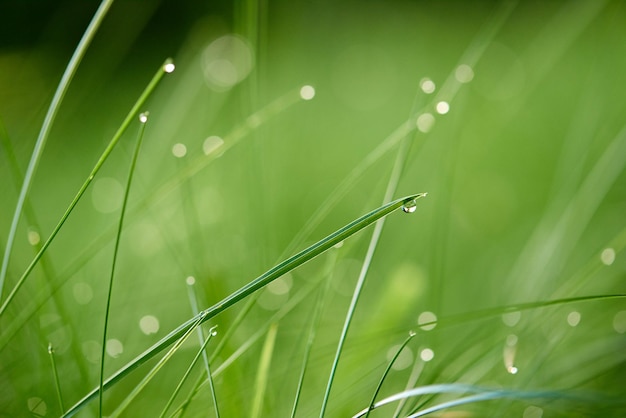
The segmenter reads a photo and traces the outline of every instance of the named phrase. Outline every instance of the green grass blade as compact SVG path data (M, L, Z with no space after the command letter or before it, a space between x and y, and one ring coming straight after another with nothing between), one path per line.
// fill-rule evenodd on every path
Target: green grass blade
M213 382L209 359L206 350L202 349L200 352L203 358L205 369L210 385L210 389L217 418L220 417L215 388ZM195 290L195 278L192 282L188 281L188 294L193 314L197 315L199 312L197 297ZM203 333L202 327L198 327L197 332L201 346L205 339ZM216 326L209 331L209 337L215 333ZM197 381L192 392L192 394L199 385Z
M0 270L0 301L3 291L10 257L18 225L31 183L57 112L78 67L89 45L112 4L114 0L103 0L82 37L68 64L56 90L45 117L26 171L11 224ZM4 310L0 308L0 314Z
M5 300L0 308L0 318L25 281L48 247L52 242L84 193L93 180L95 176L111 153L117 143L132 121L165 74L173 71L173 65L171 60L167 59L157 72L144 90L107 146L87 178L77 193L54 229L39 251L15 285L10 293Z
M163 418L175 399L192 370L195 365L199 359L205 352L207 346L212 337L216 335L216 325L209 330L208 335L201 345L199 350L194 358L172 394L167 403L160 414L160 418ZM200 327L197 328L200 329Z
M374 393L371 400L370 405L366 414L366 418L369 417L370 412L374 407L375 401L378 394L384 382L384 381L392 367L395 361L402 351L411 340L416 334L415 332L411 331L408 336L398 349L386 368Z
M202 374L193 390L188 397L177 410L171 415L182 418L184 411L200 388L207 383L211 384L212 378L220 376L223 372L251 347L265 335L272 323L277 323L289 313L312 293L317 287L319 283L311 283L291 298L273 315L251 336L242 344L240 344L236 351L220 364L212 374L211 379L205 379ZM176 414L180 411L179 415Z
M158 362L139 383L135 386L131 392L110 416L110 418L119 417L135 398L160 370L171 358L198 326L202 323L205 318L203 315L199 315L191 325L180 337L170 349Z
M400 400L413 397L432 394L455 393L472 393L477 395L471 396L442 404L429 409L420 411L409 417L415 417L420 416L459 404L474 402L481 400L496 399L505 397L519 399L541 398L558 399L566 398L577 399L582 399L580 394L575 395L553 390L531 391L491 389L473 385L461 384L437 384L420 387L397 393L382 400L376 403L372 409L375 409ZM357 418L364 417L370 409L369 407L357 413L351 418ZM463 399L467 401L460 402Z
M60 385L60 381L56 364L54 353L54 349L51 342L48 346L48 352L50 357L55 384L57 395L58 400L61 413L63 413L64 409L64 404Z
M311 351L315 337L321 318L323 309L325 305L326 296L329 290L332 277L333 268L336 264L337 256L337 252L334 251L327 265L326 274L325 286L319 293L308 334L303 358L303 362L299 377L291 414L291 418L295 418L296 413L302 389Z
M355 220L314 244L272 268L240 289L213 306L201 312L176 328L158 342L131 361L107 380L104 384L105 390L177 340L183 335L201 319L203 322L214 317L218 314L260 289L272 281L285 274L315 257L364 228L400 208L405 204L412 202L424 194L416 194L395 200L372 211ZM95 388L63 415L67 417L71 417L97 395L99 388Z
M255 388L255 392L250 416L253 418L258 418L262 416L263 398L264 400L269 371L273 354L278 327L277 323L273 323L270 327L261 353L261 357L256 375Z
M147 113L143 113L139 116L140 124L139 131L134 151L132 157L128 175L120 213L120 217L114 246L110 277L109 278L108 288L104 318L102 345L100 364L99 395L99 401L98 416L102 418L103 406L103 394L104 368L109 318L116 265L119 252L119 248L124 222L125 215L133 177L146 126L147 118Z

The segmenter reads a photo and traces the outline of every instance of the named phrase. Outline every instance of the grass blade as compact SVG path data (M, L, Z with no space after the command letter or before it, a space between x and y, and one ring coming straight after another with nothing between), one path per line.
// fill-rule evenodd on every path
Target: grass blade
M172 394L160 415L160 418L164 417L167 411L172 404L183 385L186 380L191 372L191 371L199 359L201 355L205 354L205 349L212 337L216 335L216 325L209 330L208 335L204 341L201 345L201 347L194 358ZM220 413L217 413L218 418ZM200 327L197 328L200 329Z
M497 399L506 397L520 399L539 398L562 399L560 398L582 399L580 394L573 395L558 391L551 390L535 391L507 390L496 390L473 385L461 384L436 384L415 388L395 394L378 402L371 408L366 408L354 415L352 418L359 418L365 416L369 411L403 399L430 394L457 393L473 393L478 395L470 396L441 404L431 408L420 411L410 416L411 418L420 416L453 406L466 403L475 402L481 400Z
M130 190L135 169L145 130L147 119L147 112L139 115L140 125L138 136L132 158L127 179L127 182L123 198L118 228L114 245L113 256L110 275L105 309L100 366L99 395L99 417L102 417L103 407L103 392L104 370L108 325L115 272L117 261L117 257L119 253L119 248Z
M291 418L295 418L295 416L303 385L312 346L315 339L316 332L320 322L324 305L325 305L326 296L330 287L333 269L336 264L337 254L335 250L328 263L324 288L320 291L311 322L305 348L302 368L300 373L294 401L292 409Z
M182 335L170 349L158 362L140 382L135 386L131 392L110 416L111 418L115 417L119 417L135 398L152 379L164 365L176 352L193 332L202 322L205 318L201 314Z
M48 247L52 242L79 201L108 157L119 140L152 92L153 92L165 73L172 72L174 68L171 60L167 59L159 69L132 108L105 149L89 175L80 188L58 223L48 238L20 278L17 282L12 290L0 307L0 318L11 302Z
M263 287L272 281L310 260L342 241L348 238L367 226L418 198L424 194L414 194L388 203L355 220L314 244L277 265L221 301L215 305L201 312L176 328L158 342L130 362L104 382L104 390L108 388L145 362L176 341L190 329L195 327L198 320L205 321L210 319ZM96 388L75 404L63 417L70 417L76 413L98 394L98 388Z
M73 77L87 49L110 7L114 0L103 0L82 37L67 66L51 102L45 117L26 171L12 220L3 257L2 264L0 268L0 300L3 292L10 257L19 221L26 198L35 172L51 128L58 110ZM0 309L0 313L5 309Z
M381 378L379 383L372 397L369 408L365 416L369 417L370 412L374 407L375 400L383 384L385 379L392 367L395 361L405 347L411 340L416 334L415 332L411 331L409 335L401 345L394 356L389 363Z
M251 414L251 418L258 418L262 416L263 401L267 384L267 380L271 363L278 327L277 323L273 323L270 327L261 353L261 357L256 375L255 392Z
M220 417L215 388L213 383L209 359L206 350L202 349L201 352L205 366L205 370L210 384L210 389L217 418ZM188 294L193 314L197 315L199 312L197 297L195 290L195 279L191 280L187 279L188 289ZM197 331L200 344L203 344L204 337L202 327L198 327ZM209 338L211 334L215 335L215 326L209 332ZM199 384L197 382L192 393L193 393Z
M54 349L52 343L49 343L48 348L48 352L50 357L55 383L59 405L62 414L64 410L64 404L60 385L60 381L56 364L54 353Z

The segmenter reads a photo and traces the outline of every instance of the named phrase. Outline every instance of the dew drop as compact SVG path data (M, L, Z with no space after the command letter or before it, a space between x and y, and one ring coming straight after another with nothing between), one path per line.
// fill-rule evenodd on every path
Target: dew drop
M195 284L195 278L192 276L188 276L186 279L186 281L187 285L192 286Z
M436 109L437 113L442 114L440 115L446 114L449 112L450 108L450 106L448 102L444 101L441 101L436 104Z
M176 143L172 148L172 153L175 157L180 158L184 157L187 153L187 149L185 145L181 143Z
M615 260L615 258L616 254L614 249L612 248L607 248L602 251L602 252L600 257L603 264L608 266L612 265Z
M30 228L27 234L27 238L30 245L34 246L38 244L39 244L41 239L39 233L35 230Z
M213 330L212 332L211 330L211 336L216 336L217 335L217 331Z
M424 93L429 94L433 93L435 91L436 87L435 83L430 79L428 78L423 78L420 82L420 87Z
M432 330L436 327L437 315L432 312L428 311L424 311L419 315L418 320L418 325L420 325L420 328L426 331Z
M53 346L51 342L49 342L48 349L48 353L50 354L54 354L54 350Z
M173 62L169 61L171 62L167 62L163 67L163 70L167 73L171 73L175 70L175 66Z
M300 90L300 97L304 100L308 100L306 101L313 99L315 95L315 91L314 87L309 85L304 85Z
M518 370L518 368L514 366L510 366L508 369L508 372L511 374L517 374Z
M144 112L139 115L139 120L140 122L145 124L147 122L148 118L149 112Z
M414 199L409 199L403 203L402 208L403 212L408 213L412 213L416 211L417 205L416 200Z
M434 357L434 352L432 349L428 348L424 348L420 353L420 357L424 362L428 362L432 360Z
M152 315L146 315L141 318L139 322L139 326L141 330L145 335L149 335L158 332L160 326L158 318Z

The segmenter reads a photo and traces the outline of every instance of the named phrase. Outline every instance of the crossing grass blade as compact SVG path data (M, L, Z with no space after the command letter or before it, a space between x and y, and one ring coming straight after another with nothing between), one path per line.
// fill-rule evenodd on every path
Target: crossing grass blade
M158 342L138 356L104 382L103 387L106 390L141 365L156 355L168 346L178 340L190 330L201 323L214 317L221 312L234 305L276 279L310 260L371 224L397 210L407 203L412 202L424 194L415 194L395 200L372 211L353 221L314 244L277 265L221 301L215 305L199 313L173 330ZM64 417L73 416L98 394L98 387L90 392L67 411Z
M122 136L136 116L141 108L157 86L166 73L173 71L173 64L171 59L167 59L164 63L158 70L133 106L120 126L103 152L90 173L84 182L48 238L22 275L16 283L14 287L0 307L0 317L2 317L7 308L44 253L50 245L62 227L104 163L110 155Z
M18 225L31 183L50 131L66 92L82 59L98 29L114 0L103 0L83 35L66 68L49 107L36 142L30 161L25 174L11 224L0 269L0 300L3 292L10 257ZM0 314L4 310L0 308Z
M99 417L103 416L103 391L104 371L107 337L113 287L119 251L121 237L124 224L124 220L133 177L145 130L147 119L147 112L139 115L140 124L139 131L130 165L125 191L124 193L116 237L114 246L111 269L111 273L109 279L105 309L100 362L99 397Z

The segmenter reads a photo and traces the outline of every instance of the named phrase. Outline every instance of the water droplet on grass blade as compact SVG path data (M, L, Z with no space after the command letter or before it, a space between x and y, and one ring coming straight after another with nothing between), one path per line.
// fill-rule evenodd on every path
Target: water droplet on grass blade
M406 213L412 213L416 211L417 204L414 198L413 200L409 200L404 202L402 206L402 210Z
M148 118L149 112L146 111L146 112L141 113L139 116L139 120L140 122L145 124L147 122Z
M427 195L427 193L420 193L413 198L409 198L404 201L402 206L402 210L406 213L411 213L415 212L417 205L417 199L418 199Z

